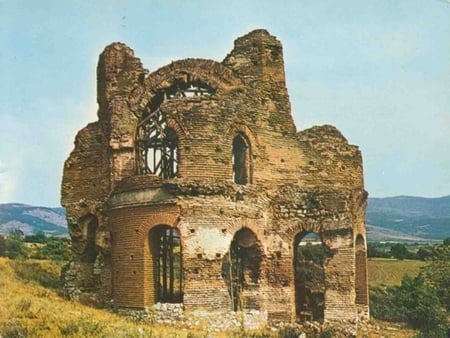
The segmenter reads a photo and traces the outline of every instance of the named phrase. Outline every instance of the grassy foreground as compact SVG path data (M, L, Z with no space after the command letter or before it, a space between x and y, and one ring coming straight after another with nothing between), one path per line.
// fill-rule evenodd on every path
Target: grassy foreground
M227 337L263 337L267 338L280 336L271 330L252 332L241 331L217 333L208 332L207 328L197 330L167 327L145 323L138 323L126 318L104 310L97 309L63 299L58 293L60 289L59 278L61 263L35 260L17 261L0 257L0 337L126 337L180 337L193 338L212 337L216 338ZM379 337L413 337L416 332L412 330L406 330L402 325L372 320L358 329L358 337L374 338ZM280 335L286 337L293 337L290 335Z
M7 337L187 337L188 333L175 329L139 324L118 315L65 300L57 294L57 287L60 268L57 263L46 261L13 261L0 256L0 337ZM48 286L43 288L42 284Z

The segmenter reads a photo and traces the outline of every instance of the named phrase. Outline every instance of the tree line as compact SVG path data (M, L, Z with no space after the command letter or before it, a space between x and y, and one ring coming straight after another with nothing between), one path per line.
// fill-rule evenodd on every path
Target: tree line
M392 258L400 260L409 259L426 261L430 259L435 255L435 251L436 245L428 244L424 245L420 244L389 243L369 242L367 248L367 254L368 258ZM450 246L450 237L443 240L443 246Z
M57 261L68 261L71 257L70 240L65 238L58 237L46 236L44 232L40 231L32 235L26 235L20 230L14 230L6 235L0 235L0 257L7 257L11 259L25 259L29 258L40 259L47 259Z

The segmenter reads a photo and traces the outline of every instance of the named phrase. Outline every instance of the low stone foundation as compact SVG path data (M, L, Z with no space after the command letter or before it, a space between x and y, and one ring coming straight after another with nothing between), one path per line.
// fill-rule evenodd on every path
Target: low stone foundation
M158 303L146 310L125 309L123 308L116 310L119 314L128 316L137 321L141 321L165 325L175 325L178 327L184 327L192 329L203 329L214 332L219 332L238 329L253 330L263 329L267 327L268 323L267 313L256 310L249 310L236 312L232 311L225 312L221 311L206 311L198 310L186 313L183 309L183 304Z
M356 337L358 324L355 322L329 322L323 323L306 321L300 324L293 324L289 322L270 322L266 312L255 310L237 311L239 312L230 311L226 312L220 311L204 311L200 310L189 312L185 312L183 308L183 304L158 303L146 310L142 310L122 308L116 310L119 314L127 316L138 322L144 322L166 326L168 325L183 329L193 329L211 333L215 332L238 331L244 332L255 330L265 330L272 332L282 332L286 331L299 333L299 337L305 338L311 334L318 335L325 332L333 334L334 337Z

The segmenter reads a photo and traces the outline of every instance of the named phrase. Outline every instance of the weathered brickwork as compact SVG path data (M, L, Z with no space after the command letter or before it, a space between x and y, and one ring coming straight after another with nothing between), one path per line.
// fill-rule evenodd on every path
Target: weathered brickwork
M62 203L66 209L75 258L65 275L67 292L74 297L91 300L96 304L112 301L117 308L147 309L160 302L182 303L185 312L204 311L256 310L267 315L268 320L295 321L310 316L319 321L356 320L368 316L366 241L364 218L367 195L364 189L361 153L356 146L350 145L338 130L331 126L314 127L297 133L293 122L285 80L281 42L264 30L256 30L236 40L233 49L222 62L197 59L180 60L149 73L126 45L119 43L108 45L100 56L97 71L98 95L98 121L87 126L77 134L74 149L65 163L62 187ZM322 279L316 289L304 290L298 286L301 245L307 233L317 233L324 253L319 269Z

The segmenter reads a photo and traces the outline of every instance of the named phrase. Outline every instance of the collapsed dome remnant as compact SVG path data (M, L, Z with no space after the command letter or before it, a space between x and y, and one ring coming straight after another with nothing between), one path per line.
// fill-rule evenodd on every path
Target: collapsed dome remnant
M293 121L285 80L282 44L265 30L255 30L236 40L233 49L222 62L200 59L178 60L149 74L130 48L119 42L106 47L100 57L97 70L99 120L88 125L77 134L74 149L65 163L62 185L62 203L66 210L75 256L64 276L66 293L100 305L112 299L117 308L147 309L157 303L181 303L186 313L198 310L235 311L253 309L266 313L268 321L316 321L356 320L368 317L366 235L364 219L367 195L364 189L361 153L356 146L350 145L336 128L326 125L297 132Z

